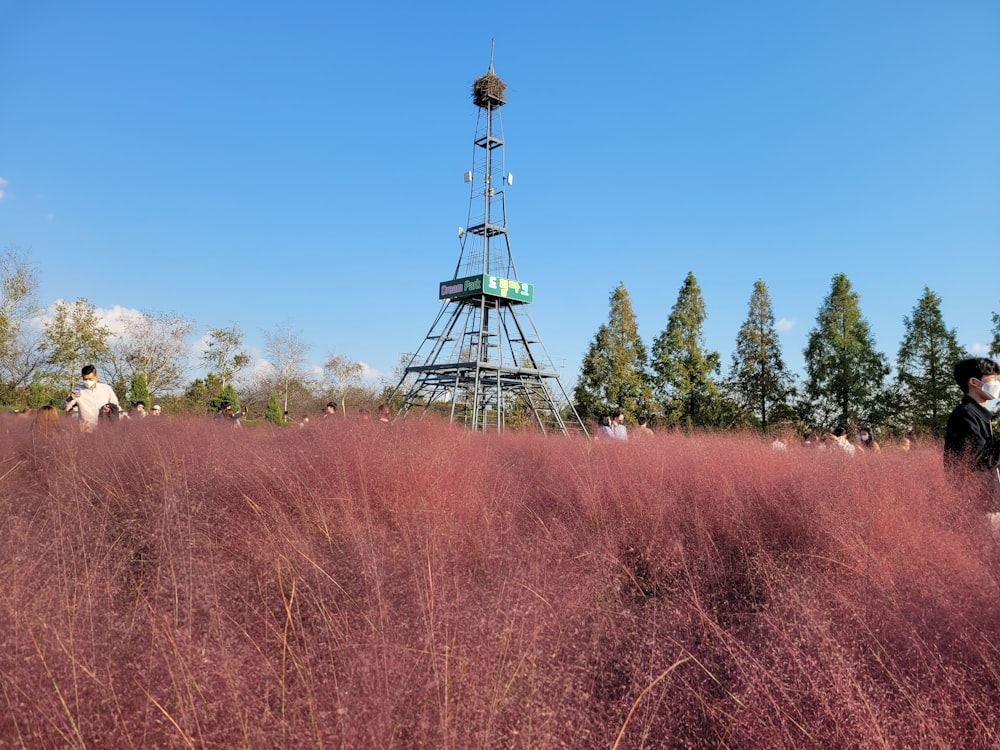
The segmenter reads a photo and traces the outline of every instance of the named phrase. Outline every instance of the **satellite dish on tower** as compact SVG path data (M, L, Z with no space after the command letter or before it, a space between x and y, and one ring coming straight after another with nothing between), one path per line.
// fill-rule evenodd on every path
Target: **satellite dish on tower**
M512 173L508 173L506 177L506 181L509 186L512 186L513 182L513 177Z

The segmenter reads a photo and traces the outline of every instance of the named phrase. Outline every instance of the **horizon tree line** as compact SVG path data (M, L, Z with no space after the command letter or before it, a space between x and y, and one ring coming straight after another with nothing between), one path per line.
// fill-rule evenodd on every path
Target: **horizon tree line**
M252 361L244 346L244 333L237 324L207 329L207 346L199 359L208 372L203 376L188 381L189 339L195 329L195 323L171 312L135 311L126 316L113 333L87 298L55 302L51 318L38 325L41 309L37 301L38 277L25 254L12 245L0 253L0 402L4 407L58 405L77 382L83 365L95 363L102 379L114 388L122 404L159 402L169 410L195 413L216 411L225 400L239 410L241 401L271 421L281 423L292 407L298 416L320 411L325 403L336 401L343 413L349 404L373 409L383 390L362 385L363 366L336 352L329 353L320 373L307 371L304 358L310 346L287 325L264 333L268 367L247 373Z
M745 320L738 330L728 372L722 373L720 354L707 348L704 339L705 304L693 272L687 273L663 330L655 338L649 355L642 341L628 292L621 281L609 296L609 320L598 329L583 359L572 399L583 419L594 422L604 413L622 411L632 423L651 416L687 432L695 428L754 429L767 433L782 425L793 425L807 431L866 425L899 433L913 430L941 435L950 412L960 394L952 376L955 362L968 354L958 344L956 331L945 326L940 308L941 299L927 287L910 314L904 317L904 335L895 359L896 378L887 380L892 368L886 355L876 349L871 330L861 311L859 296L844 273L835 274L804 348L805 381L801 384L784 362L767 287L761 278L754 283ZM993 350L1000 350L1000 315L994 314Z
M705 303L693 272L687 273L665 325L648 351L641 338L629 295L622 282L610 294L608 321L599 327L586 353L573 394L574 406L585 420L594 421L606 411L619 410L633 423L645 415L685 430L700 428L752 428L767 432L780 424L794 423L804 428L827 429L836 425L868 425L898 431L914 428L940 435L958 394L952 375L953 362L968 354L958 345L956 331L945 326L940 309L941 299L927 287L904 323L905 332L895 360L896 377L889 383L890 362L876 347L858 297L844 273L835 274L804 351L806 370L803 384L785 365L766 283L760 278L754 283L746 318L738 330L728 372L723 374L720 353L709 350L704 341ZM182 411L211 411L224 400L238 406L241 400L262 413L274 395L282 412L311 413L332 399L344 410L349 401L371 407L396 383L385 381L379 389L361 385L362 365L340 354L329 353L319 374L303 369L308 346L288 325L265 333L269 368L245 374L251 363L238 324L207 329L208 346L200 358L206 375L187 381L188 339L195 329L194 322L172 313L136 312L127 317L113 335L87 298L58 302L41 329L31 324L38 316L37 277L26 256L13 244L0 254L0 402L8 407L20 403L36 406L60 400L75 382L83 364L94 363L125 404L156 399ZM992 351L1000 351L1000 314L994 313Z

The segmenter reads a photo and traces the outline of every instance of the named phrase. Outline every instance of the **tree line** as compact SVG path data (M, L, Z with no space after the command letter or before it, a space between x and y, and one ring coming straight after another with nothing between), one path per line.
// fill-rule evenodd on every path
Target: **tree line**
M835 274L808 338L803 382L784 363L767 286L757 279L725 374L720 353L707 349L704 339L705 304L694 273L687 273L664 327L648 349L642 341L627 289L621 283L610 295L608 321L599 327L583 359L572 397L579 415L591 423L610 411L621 411L633 424L643 416L685 430L705 428L770 430L780 424L793 424L806 431L867 425L899 433L910 430L940 435L958 394L951 374L955 362L968 354L958 345L956 331L945 326L940 309L941 299L927 287L910 314L904 317L904 335L895 358L895 377L886 354L879 352L846 274ZM12 244L0 254L0 403L7 408L59 403L76 382L82 365L93 363L124 404L160 402L171 411L196 413L217 410L222 402L248 406L275 422L319 411L327 401L368 409L381 402L404 370L402 362L393 381L374 388L362 385L363 365L331 352L319 374L305 368L309 346L287 326L264 333L265 357L270 366L252 372L239 325L208 328L201 363L206 375L188 380L193 322L173 313L130 311L112 332L87 298L56 302L51 316L39 326L38 279L25 254ZM994 314L992 351L1000 351L1000 315Z
M693 272L687 273L665 326L648 350L641 339L628 292L622 283L611 293L608 323L601 324L585 355L573 396L578 413L586 420L596 420L602 414L620 409L632 422L643 416L655 416L663 424L686 430L697 428L753 428L767 433L779 424L793 425L805 431L869 425L899 434L910 430L940 436L959 395L953 376L954 363L968 354L959 346L955 330L946 326L940 310L941 299L927 287L910 314L904 317L904 335L895 358L895 377L887 379L892 369L886 355L876 349L871 330L861 311L859 296L844 273L835 274L806 342L804 382L786 368L767 287L763 280L756 280L749 302L747 317L739 328L729 369L723 374L720 353L707 349L702 331L706 315L704 300ZM993 314L993 351L1000 350L1000 315Z
M264 333L265 355L270 366L250 372L251 358L244 345L244 333L237 324L209 328L200 362L207 374L190 380L190 340L196 324L176 314L153 311L129 311L119 320L114 333L87 298L55 302L51 316L43 320L37 299L38 277L26 254L11 244L0 255L0 402L5 408L40 407L46 404L59 405L77 382L84 364L95 364L102 380L113 387L122 405L161 403L168 412L204 413L218 410L226 400L238 410L243 403L274 423L320 411L325 403L336 402L343 413L348 406L373 407L382 393L362 385L363 365L333 352L327 356L319 374L305 368L309 346L291 328L283 327Z

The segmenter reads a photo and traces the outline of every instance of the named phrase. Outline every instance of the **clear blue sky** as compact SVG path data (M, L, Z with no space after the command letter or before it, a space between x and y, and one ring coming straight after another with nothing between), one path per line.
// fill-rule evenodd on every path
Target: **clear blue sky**
M520 277L536 285L532 315L569 389L619 280L628 288L647 347L663 328L688 270L698 279L707 308L706 343L728 363L756 278L769 288L787 363L801 374L803 347L836 272L848 275L881 351L894 358L908 316L927 285L942 298L943 316L964 347L984 352L1000 302L1000 7L997 1L800 2L498 3L15 2L0 0L0 241L26 250L40 274L42 304L84 296L97 306L177 312L205 328L239 323L252 347L261 347L262 331L288 325L310 344L314 365L335 351L389 374L403 352L416 350L438 311L437 283L452 274L458 255L457 229L466 219L476 111L469 98L470 83L488 68L491 39L496 39L495 70L509 85L503 114L507 164L516 181L508 194L508 227Z

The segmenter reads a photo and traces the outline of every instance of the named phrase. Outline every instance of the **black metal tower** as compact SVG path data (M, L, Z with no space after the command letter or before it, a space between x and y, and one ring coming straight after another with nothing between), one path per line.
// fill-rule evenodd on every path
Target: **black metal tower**
M440 311L417 352L413 354L392 397L404 394L397 418L416 408L422 412L432 408L475 430L503 430L506 425L531 423L544 432L578 430L586 436L586 429L568 397L527 309L534 297L534 286L519 279L513 260L507 230L505 192L513 183L513 177L505 168L501 112L506 84L494 73L492 59L487 73L473 82L472 99L479 112L473 151L473 169L465 173L465 181L472 184L467 226L459 229L461 251L453 277L439 284Z

